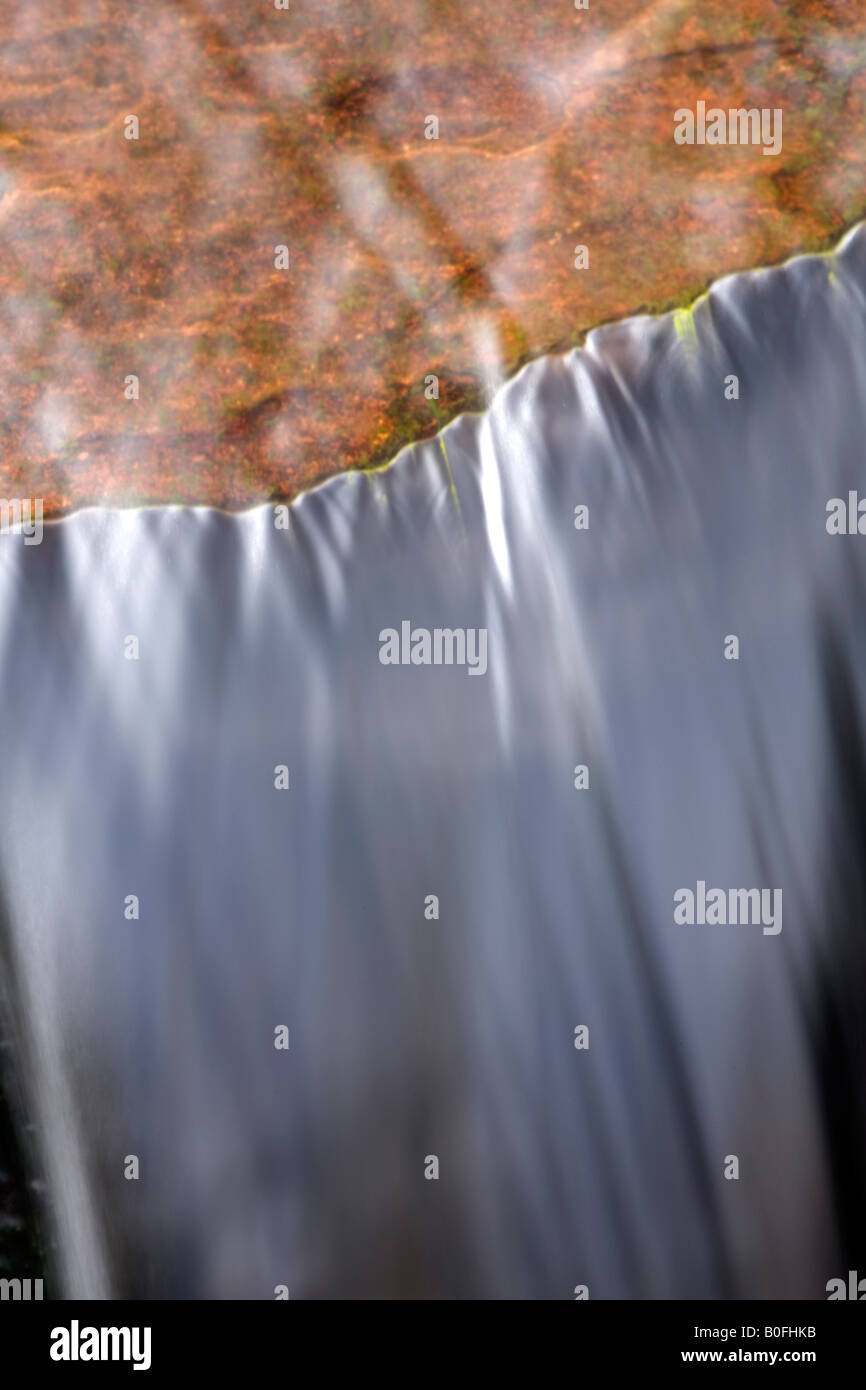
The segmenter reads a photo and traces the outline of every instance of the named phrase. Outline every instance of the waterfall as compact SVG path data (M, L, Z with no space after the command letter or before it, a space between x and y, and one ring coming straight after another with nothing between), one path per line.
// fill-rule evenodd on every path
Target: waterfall
M835 253L722 280L690 310L597 329L581 350L532 362L499 391L486 415L465 415L379 472L342 474L291 504L230 515L202 508L90 509L45 525L41 543L0 536L0 844L6 1025L30 1124L58 1288L68 1297L327 1297L590 1298L823 1298L826 1281L866 1255L859 1183L866 1151L863 1085L866 891L866 538L828 530L836 497L856 521L866 433L866 230L854 230ZM675 894L780 892L780 931L757 919L676 921Z

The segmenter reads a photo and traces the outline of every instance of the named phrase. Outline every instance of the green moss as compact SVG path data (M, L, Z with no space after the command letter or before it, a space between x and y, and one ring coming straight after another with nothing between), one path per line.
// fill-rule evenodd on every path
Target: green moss
M674 327L678 338L687 355L694 358L697 354L699 349L697 329L694 320L694 310L692 306L676 309L674 316Z
M440 433L439 438L440 448L448 476L449 482L449 490L460 520L462 525L462 514L457 490L446 447L444 433Z
M284 345L284 335L276 324L269 320L260 321L245 325L240 336L245 347L254 353L271 356L276 356Z
M361 287L350 286L342 295L339 306L340 311L349 314L353 314L366 308L369 302L369 293Z

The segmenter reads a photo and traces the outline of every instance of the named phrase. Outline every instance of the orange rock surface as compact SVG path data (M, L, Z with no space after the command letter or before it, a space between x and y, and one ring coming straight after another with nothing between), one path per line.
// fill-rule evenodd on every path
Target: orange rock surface
M465 408L478 408L526 359L578 343L590 326L634 312L686 302L720 274L830 245L866 208L862 153L866 135L866 12L859 0L700 0L591 0L590 9L524 0L294 0L282 11L269 0L181 0L137 6L106 0L61 5L1 0L0 22L0 494L43 498L47 515L89 504L206 503L234 508L292 495L339 470L379 465ZM673 140L675 109L707 103L783 110L783 149L775 158L756 146L683 146ZM576 245L589 247L589 268L575 269ZM289 269L274 267L279 245L289 248ZM125 138L130 115L138 117L139 139ZM424 390L431 374L439 379L439 399ZM424 137L436 115L439 139Z

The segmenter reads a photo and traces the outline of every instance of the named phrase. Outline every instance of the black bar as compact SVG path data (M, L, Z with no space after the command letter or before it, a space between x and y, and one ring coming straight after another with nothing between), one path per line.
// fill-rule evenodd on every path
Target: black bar
M532 1379L552 1377L562 1357L568 1376L635 1371L648 1375L703 1366L807 1366L825 1378L834 1372L857 1375L866 1331L866 1310L834 1302L733 1302L728 1304L587 1301L559 1312L510 1307L506 1324L500 1324L501 1308L425 1309L420 1324L405 1306L398 1313L288 1301L231 1303L157 1303L7 1302L0 1307L0 1344L4 1373L16 1363L22 1373L48 1372L58 1380L97 1374L134 1375L134 1361L142 1363L139 1375L157 1383L190 1369L201 1383L210 1375L225 1380L240 1374L264 1378L279 1371L317 1375L346 1354L354 1364L353 1374L372 1374L390 1362L393 1373L414 1379L420 1371L427 1379L440 1362L444 1376L472 1366L469 1340L484 1335L475 1345L488 1381L499 1355L509 1376L522 1374L514 1355L522 1350L536 1364ZM127 1334L95 1338L92 1329L126 1329ZM54 1352L79 1353L78 1360L53 1359ZM83 1359L92 1350L105 1351L106 1360ZM127 1360L110 1359L115 1350Z

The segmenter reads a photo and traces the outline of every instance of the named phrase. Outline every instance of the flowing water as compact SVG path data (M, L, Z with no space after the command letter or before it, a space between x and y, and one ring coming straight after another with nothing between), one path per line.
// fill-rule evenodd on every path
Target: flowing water
M87 510L46 526L41 545L0 537L0 714L5 732L0 814L7 1015L60 1290L69 1296L272 1297L428 1296L569 1298L584 1284L592 1297L823 1297L826 1281L866 1258L858 1173L866 1156L864 1060L866 754L866 541L827 532L827 501L861 485L866 417L866 232L859 230L835 254L722 281L688 313L627 321L592 333L583 351L533 362L499 392L487 415L465 416L379 473L341 475L291 505L287 530L271 506L232 516L205 509ZM782 889L781 929L676 923L673 894L702 880L709 886ZM381 663L381 631L486 629L486 666Z

